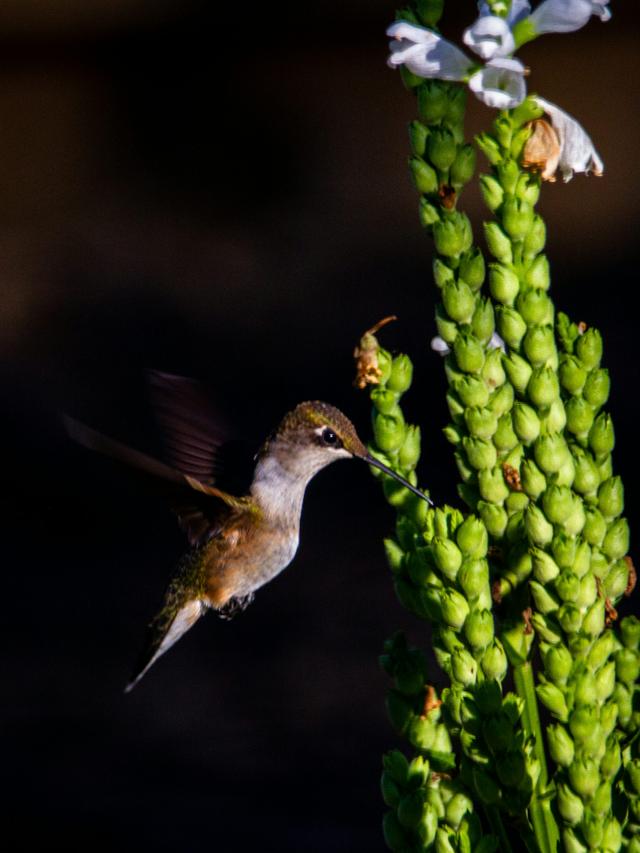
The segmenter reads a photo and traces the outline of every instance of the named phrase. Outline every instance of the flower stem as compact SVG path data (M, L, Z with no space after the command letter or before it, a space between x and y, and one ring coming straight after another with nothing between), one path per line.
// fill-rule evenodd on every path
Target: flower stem
M546 793L548 782L548 775L532 667L528 660L513 667L514 683L518 694L524 704L522 716L522 723L525 734L533 740L534 753L540 765L540 776L529 807L531 821L540 853L555 853L559 840L559 831L551 809L550 800Z

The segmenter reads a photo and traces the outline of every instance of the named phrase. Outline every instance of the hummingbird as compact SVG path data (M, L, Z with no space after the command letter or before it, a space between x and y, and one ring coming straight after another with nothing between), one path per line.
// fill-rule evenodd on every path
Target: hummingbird
M196 381L166 373L150 372L150 381L159 421L165 433L170 465L93 430L70 417L64 417L68 434L83 446L106 454L173 484L182 493L172 506L191 545L167 587L162 606L148 626L144 647L124 692L130 691L150 669L209 609L225 619L246 608L258 590L290 565L298 548L303 501L307 484L323 468L340 459L359 459L385 473L431 504L430 498L371 454L364 445L350 420L339 409L320 401L303 402L287 413L254 457L250 485L243 495L235 495L221 489L217 482L221 467L223 440Z

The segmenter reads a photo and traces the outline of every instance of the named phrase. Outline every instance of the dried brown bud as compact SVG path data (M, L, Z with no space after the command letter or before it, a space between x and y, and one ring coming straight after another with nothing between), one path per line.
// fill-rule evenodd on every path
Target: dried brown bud
M637 580L637 573L634 564L630 555L627 555L624 559L629 569L628 580L627 586L624 592L625 597L629 597L635 588Z
M513 466L505 462L502 467L504 478L508 486L514 491L522 491L522 485L519 471Z
M540 173L542 180L555 182L555 175L559 162L561 151L560 141L556 132L552 125L543 119L536 119L529 124L532 132L524 147L522 159L523 168Z
M375 385L380 383L381 371L378 365L378 358L379 344L374 334L384 326L398 318L394 314L381 320L364 333L354 351L353 355L356 360L356 375L353 385L362 390L369 384Z

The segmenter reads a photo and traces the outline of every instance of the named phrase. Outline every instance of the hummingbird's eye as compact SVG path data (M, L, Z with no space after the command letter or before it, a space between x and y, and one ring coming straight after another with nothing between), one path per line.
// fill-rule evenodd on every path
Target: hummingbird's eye
M321 436L323 443L328 446L338 448L342 447L342 442L339 438L335 432L328 427L327 427L322 430Z

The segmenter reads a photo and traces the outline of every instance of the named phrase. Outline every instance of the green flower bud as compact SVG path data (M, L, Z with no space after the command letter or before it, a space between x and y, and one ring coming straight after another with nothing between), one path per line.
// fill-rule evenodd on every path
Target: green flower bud
M526 324L519 313L514 309L502 304L497 309L497 327L500 335L508 346L513 349L517 349L527 330Z
M455 274L451 268L444 262L440 259L436 257L433 263L433 270L434 280L437 286L441 289L446 283L455 281Z
M557 600L548 589L543 586L536 581L532 580L529 584L536 608L539 612L546 615L552 613L558 609L559 604Z
M462 443L469 462L472 467L479 470L494 467L497 460L497 453L493 444L488 441L475 438L468 437L463 439Z
M540 702L557 718L564 723L567 719L568 711L562 691L553 684L546 682L537 685L536 690Z
M475 297L470 287L463 281L458 280L446 283L442 289L442 297L445 310L450 317L457 322L464 323L469 322L474 312L476 301Z
M402 417L402 413L398 403L398 394L382 386L378 386L373 389L371 393L371 400L376 410L384 415L389 415Z
M596 683L597 699L599 703L603 703L612 695L615 685L615 661L611 661L601 668L596 675Z
M412 152L416 157L422 157L425 151L427 137L429 133L429 129L419 121L415 120L409 123L409 139ZM436 189L432 191L437 191L437 184Z
M384 452L389 453L398 450L401 446L405 438L405 425L404 420L401 415L385 415L376 411L373 417L373 430L376 445Z
M530 552L532 559L532 569L534 578L543 585L549 583L559 575L560 571L558 566L551 556L544 551L538 548L531 548Z
M461 401L464 406L481 408L487 405L489 398L489 392L483 381L477 377L471 376L466 376L461 379L454 381L453 386Z
M530 504L524 515L526 533L533 545L542 546L549 544L553 537L553 526L548 522L543 513L537 506Z
M408 776L408 784L409 788L416 789L425 786L429 778L430 767L428 761L422 756L417 756L409 763Z
M520 467L521 483L524 491L530 498L535 500L545 489L547 484L546 478L537 466L532 460L528 459ZM527 405L525 408L533 412Z
M532 623L536 632L544 642L555 644L561 642L562 638L557 628L552 621L542 614L534 612L531 618Z
M612 631L607 631L593 643L592 647L588 655L588 663L591 670L594 671L600 668L607 660L615 648L616 644Z
M524 338L523 345L525 354L529 360L534 366L543 364L552 359L556 352L554 336L552 327L548 325L537 325L530 326Z
M565 438L560 432L552 435L541 435L536 439L534 447L534 454L536 462L542 471L546 474L551 474L560 470L567 458L569 452Z
M510 413L505 413L497 422L497 428L493 437L494 444L499 451L508 451L514 448L518 443L518 439L513 429L512 420Z
M483 559L465 558L458 574L457 580L466 597L471 600L475 599L488 587L489 579L489 571L487 561Z
M468 217L464 214L457 212L448 215L446 219L434 224L433 235L436 251L446 257L455 257L470 249L472 242L472 234L471 227Z
M494 332L495 326L493 306L489 298L478 300L471 322L471 331L479 341L486 345L490 340Z
M503 471L501 467L497 467L492 469L484 469L479 472L478 477L478 484L481 496L483 500L493 503L500 504L508 497L509 489L504 479Z
M459 547L465 556L477 559L485 558L488 550L488 538L486 529L480 520L473 515L469 515L457 529L456 534L456 540Z
M471 466L466 455L459 451L454 451L454 457L460 476L464 483L468 483L471 481L475 482L476 478L476 472Z
M620 634L623 645L629 649L637 649L640 644L640 619L632 615L624 618L620 624Z
M532 403L540 408L548 406L558 397L560 390L558 383L558 378L554 370L549 367L537 367L533 372L527 386L527 393Z
M604 779L609 780L616 776L621 765L621 758L620 747L617 739L614 737L608 739L605 753L600 764L600 773Z
M594 794L599 782L598 765L591 759L582 760L578 759L572 763L568 769L569 780L572 788L583 799L589 799Z
M532 374L532 369L526 360L513 352L503 359L505 369L510 381L518 393L523 394L527 387Z
M562 523L567 519L574 509L572 492L570 488L552 485L542 494L542 505L547 519L553 523Z
M450 181L454 188L458 188L469 182L473 176L475 170L476 160L476 153L474 148L471 144L467 144L460 147L450 168Z
M620 476L611 477L603 482L598 491L598 505L601 512L605 519L613 519L618 517L622 512L624 508L624 489Z
M505 200L502 209L502 222L505 232L515 241L523 239L533 225L533 208L529 203L515 198Z
M498 420L495 414L489 408L469 407L465 412L465 421L470 434L475 438L487 440L491 439L497 427Z
M630 536L628 523L626 519L620 518L611 525L606 535L602 544L602 551L612 560L616 560L622 558L628 553Z
M587 371L582 364L576 357L564 354L561 358L559 368L559 376L562 387L569 393L574 395L580 393L585 383L587 375Z
M547 742L552 760L561 767L568 767L574 759L575 751L574 742L564 727L557 724L547 726Z
M452 832L440 826L437 831L435 845L435 853L455 853L456 847L454 846L455 842L454 837Z
M490 503L484 501L480 501L477 508L481 518L490 536L496 539L500 539L504 533L508 519L507 513L503 507Z
M500 800L500 790L494 779L487 773L481 770L477 765L473 765L472 777L474 790L482 803L486 805L494 805Z
M550 278L549 263L546 255L540 253L533 261L525 274L525 282L530 287L542 290L548 290L550 285Z
M515 160L509 158L502 161L499 165L497 171L499 180L508 195L514 195L521 172ZM508 119L503 121L499 117L494 123L494 131L497 135L502 145L507 148L510 144L512 131L511 125Z
M443 429L443 432L448 441L455 446L459 444L464 436L464 434L460 428L451 424Z
M475 140L477 145L487 158L491 165L495 166L501 162L503 157L499 144L493 137L487 133L480 133Z
M417 90L418 111L423 121L428 125L438 121L444 116L448 106L447 85L437 80L426 80L421 83Z
M638 678L640 671L640 657L636 651L628 648L623 648L617 652L615 656L616 672L618 680L631 687Z
M485 222L484 227L485 237L489 251L497 260L503 264L511 264L513 261L513 256L511 242L509 238L498 224L494 222Z
M438 568L448 579L453 580L455 579L462 562L462 555L459 549L453 541L439 537L435 537L432 542L432 551L435 562Z
M565 408L562 400L558 397L552 401L548 408L540 412L541 431L548 433L563 432L566 425L566 419ZM569 457L566 465L568 465L567 474L570 474L570 479L563 484L570 484L573 480L575 469L572 461Z
M543 659L545 672L551 681L557 685L565 685L571 672L573 661L570 651L562 644L559 645L546 647L543 653Z
M400 546L395 540L386 537L383 542L388 563L393 572L397 572L401 569L404 552Z
M486 353L485 358L485 362L481 372L482 378L489 388L497 388L502 386L506 380L506 375L502 363L502 353L500 348L493 348Z
M590 328L578 338L575 347L577 356L588 370L599 366L602 356L602 339L600 333L595 328Z
M597 599L587 612L582 623L582 631L587 636L596 637L600 635L604 629L605 618L604 601Z
M432 128L427 139L426 148L426 152L429 159L437 169L443 172L448 170L454 161L457 151L456 143L452 133L447 129L443 127Z
M451 345L455 340L458 334L458 327L457 323L449 318L442 305L437 305L435 314L436 326L438 334L447 344Z
M496 301L508 306L512 306L519 292L519 281L515 272L507 265L496 263L490 264L489 285L491 295Z
M413 157L409 159L409 165L414 183L418 192L425 194L432 194L438 192L439 183L437 174L434 168L419 157Z
M603 837L604 826L602 820L594 815L587 813L582 823L581 827L582 833L590 849L599 848Z
M596 600L598 592L595 576L590 573L586 573L580 580L580 587L575 602L577 607L581 609L588 609Z
M571 536L576 536L580 534L584 526L586 518L582 500L573 494L572 499L573 507L568 517L564 519L562 526L564 531Z
M414 469L419 461L421 436L420 435L420 428L416 426L407 426L405 439L399 451L398 461L400 468L405 471Z
M588 853L587 848L582 842L578 840L573 829L569 827L565 827L562 832L563 850L566 853ZM521 25L525 25L529 22L524 19L520 22Z
M602 839L602 848L610 853L614 853L622 848L622 830L620 824L615 817L611 817L604 821L604 829ZM633 843L633 839L627 849L627 853L637 853L637 849L632 849ZM636 841L639 839L636 835Z
M464 634L470 645L475 651L485 649L492 640L494 636L494 631L493 616L489 610L475 610L470 613L465 622L464 627Z
M574 680L574 710L570 719L570 725L571 733L578 742L586 743L592 739L595 727L599 724L599 714L594 705L597 700L597 689L592 673L585 672Z
M469 652L463 648L459 648L453 651L451 660L452 674L453 679L457 681L466 687L475 685L477 674L477 663Z
M435 224L440 222L440 212L439 208L432 204L424 197L420 197L418 205L418 216L420 224L425 228L429 228Z
M483 199L486 205L492 213L496 211L504 201L504 191L498 181L493 177L489 175L481 175L479 179Z
M533 258L537 255L544 249L546 241L546 226L542 218L536 214L533 218L533 223L531 228L524 240L523 249L524 258L529 259ZM530 199L530 203L534 203Z
M549 324L553 322L553 304L550 299L544 291L536 289L530 289L525 291L521 291L518 297L517 304L518 310L527 324L532 325Z
M557 802L558 810L561 816L566 822L572 826L576 826L582 820L584 812L584 807L580 798L571 789L568 785L562 783L558 786L557 793Z
M469 612L469 605L463 596L454 589L447 589L442 594L441 599L442 617L446 625L456 630L461 629Z
M398 786L391 776L388 773L384 772L381 778L381 788L383 800L388 807L396 808L400 801L400 790Z
M573 484L573 488L582 495L590 495L595 493L600 483L600 479L598 471L591 454L587 453L581 448L574 446L572 452L575 464L575 475Z
M408 737L412 745L421 750L431 750L435 737L437 729L437 724L427 716L414 716L410 724L408 732ZM409 804L406 805L405 815L408 820L409 815ZM400 819L404 826L409 826L401 817ZM414 822L417 824L417 817Z
M608 414L603 412L595 420L589 434L589 445L597 457L602 457L612 452L615 443L615 439L612 420Z
M499 417L510 411L513 405L514 399L514 393L513 388L510 384L505 383L492 394L488 403L488 407Z
M407 391L411 385L413 373L413 365L408 355L400 354L393 359L390 375L387 384L387 388L392 391L401 394Z
M453 350L457 364L461 370L467 373L478 373L483 366L485 358L484 350L481 344L472 334L461 332L457 337L453 345ZM489 394L482 394L483 398Z
M596 462L601 482L603 482L611 477L613 473L612 456L608 455L600 458L596 457Z
M483 255L479 248L473 247L461 257L458 270L460 278L464 280L473 291L477 291L482 285L485 277L485 264Z
M449 802L446 807L446 822L455 829L458 829L462 820L467 813L473 812L473 803L470 798L462 793L456 793Z
M603 541L607 528L606 522L599 510L594 507L587 507L585 511L586 520L583 530L583 536L590 545L600 546Z
M521 199L526 201L533 206L538 202L540 194L540 186L537 178L527 173L521 173L518 179L516 189L516 196ZM514 144L518 153L513 156L519 157L523 146L530 134L529 128L522 128L514 134L514 140L512 143L512 154ZM534 216L534 223L539 217Z
M594 422L594 412L593 408L584 398L575 396L571 398L566 404L565 408L567 421L567 427L574 435L581 436L587 435Z
M384 815L383 822L383 833L386 845L392 851L404 851L409 846L409 838L401 826L394 812L390 811Z
M621 683L617 683L614 690L614 700L618 710L618 719L621 728L626 728L632 715L633 710L632 699L630 690Z
M507 671L507 657L501 642L496 637L484 653L481 663L482 670L486 678L500 682L504 679Z
M589 374L586 381L583 392L584 396L590 404L596 408L600 408L608 400L610 389L610 379L608 370L604 369L594 369Z
M580 630L582 621L582 615L580 609L571 603L564 603L559 609L556 614L556 618L563 630L567 634L574 634Z
M422 845L424 849L428 849L433 843L435 839L438 827L438 814L434 807L429 804L425 804L420 821L416 829Z
M540 429L540 421L534 410L529 406L523 403L516 403L513 408L513 426L516 434L521 441L526 444L530 444L534 441L538 440Z

